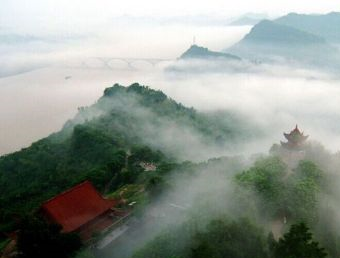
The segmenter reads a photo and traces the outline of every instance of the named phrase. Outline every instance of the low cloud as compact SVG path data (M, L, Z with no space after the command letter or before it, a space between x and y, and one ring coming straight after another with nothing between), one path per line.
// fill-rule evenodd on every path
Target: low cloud
M274 142L281 140L283 131L288 131L297 124L313 139L321 142L333 151L340 149L337 143L340 138L340 125L336 122L339 116L339 82L336 77L316 70L310 70L289 65L257 65L244 61L240 64L226 66L222 63L200 62L179 62L175 60L190 44L193 36L203 45L217 51L233 44L249 31L250 27L204 27L170 25L157 27L144 26L127 30L123 28L104 34L104 28L95 35L55 43L32 42L26 46L20 44L16 46L2 45L0 51L7 54L1 60L2 66L0 73L4 73L8 68L13 76L0 78L0 107L2 120L0 150L2 154L17 150L61 128L64 122L76 114L78 106L87 106L93 103L102 95L103 89L117 82L126 85L136 82L161 90L177 101L205 112L226 111L243 118L258 131L262 131L265 136L251 142L246 142L249 148L237 151L248 153L266 152ZM109 60L110 57L147 58L163 58L167 60L154 65L142 60L136 60L130 68L125 61L117 59ZM175 65L185 71L180 73L169 72L168 68ZM190 72L192 68L209 70L209 72ZM34 70L15 76L16 69L25 71Z

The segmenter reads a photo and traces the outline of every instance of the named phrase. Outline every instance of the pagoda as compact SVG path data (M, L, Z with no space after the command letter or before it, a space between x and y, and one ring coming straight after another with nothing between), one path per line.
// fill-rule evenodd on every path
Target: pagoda
M306 135L298 129L298 125L296 125L295 129L294 129L288 134L289 133L284 133L284 135L287 140L287 142L282 142L281 140L281 146L289 150L300 150L304 143L307 139L310 136Z

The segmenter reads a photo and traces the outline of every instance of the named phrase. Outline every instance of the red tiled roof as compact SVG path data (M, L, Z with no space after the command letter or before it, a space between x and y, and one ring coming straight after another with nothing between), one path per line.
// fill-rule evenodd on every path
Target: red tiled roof
M103 198L88 180L64 192L49 200L42 205L42 209L49 218L63 227L63 232L71 232L73 231L102 214L114 206L117 202L114 200L108 200Z

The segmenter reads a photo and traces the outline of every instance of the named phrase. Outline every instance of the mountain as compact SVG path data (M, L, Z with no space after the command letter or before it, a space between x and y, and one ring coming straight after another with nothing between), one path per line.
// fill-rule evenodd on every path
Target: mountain
M62 130L34 143L29 147L14 153L0 157L0 232L11 228L10 222L14 222L13 217L24 214L38 208L40 203L84 180L90 180L96 187L102 191L106 189L116 190L119 186L135 182L138 176L144 174L139 164L143 162L156 162L159 173L170 166L161 164L179 162L186 160L199 160L216 155L235 142L247 135L244 131L245 126L228 114L208 114L198 112L192 108L187 108L171 99L163 93L135 83L126 88L117 84L112 87L105 89L103 96L92 106L79 108L78 114L66 123ZM144 177L144 181L149 177Z
M339 31L340 23L340 12L333 12L323 15L309 15L303 14L291 13L285 16L279 18L275 20L276 23L288 26L307 32L317 35L324 38L330 42L339 43L340 41L340 29Z
M244 65L241 58L235 55L227 53L211 51L207 48L199 46L193 44L190 48L183 53L179 58L165 69L165 73L169 76L186 76L190 74L217 73L236 72L240 69L244 69Z
M292 28L288 26L281 25L274 22L268 20L264 20L254 27L249 34L246 35L243 40L255 44L259 44L269 42L281 45L291 44L295 45L314 44L323 44L326 42L323 38Z
M235 20L228 25L233 26L239 26L250 25L254 25L260 22L261 20L262 19L254 18L245 16L240 18L236 20Z
M337 53L335 48L334 48L323 38L319 36L293 28L289 26L279 24L275 22L267 20L263 20L252 28L252 30L239 42L225 51L238 55L244 58L257 59L264 61L271 60L271 61L280 59L314 65L330 66L337 61L333 58Z
M235 26L254 25L260 22L261 20L268 19L268 15L265 13L247 13L234 19L233 18L232 22L228 25Z
M210 51L208 48L201 47L194 44L186 51L180 56L180 59L226 59L235 61L239 61L242 59L237 56L225 53L219 52Z

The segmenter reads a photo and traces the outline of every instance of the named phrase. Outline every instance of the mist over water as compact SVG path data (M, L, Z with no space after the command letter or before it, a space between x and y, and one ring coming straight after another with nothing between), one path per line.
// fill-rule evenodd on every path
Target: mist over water
M172 25L161 26L139 25L134 27L114 26L112 31L103 29L84 37L68 39L63 38L58 41L34 40L27 44L1 45L4 54L1 71L10 71L9 76L0 78L0 109L2 121L0 125L0 153L5 154L19 149L60 129L65 122L76 114L78 107L91 105L101 96L104 89L116 83L127 85L137 82L163 91L172 98L186 106L191 106L203 112L221 110L244 116L255 129L263 132L264 137L255 142L249 142L247 149L240 151L248 153L266 152L274 142L278 142L282 137L282 132L289 130L297 124L310 135L311 139L319 141L333 151L337 151L340 127L336 121L339 115L339 82L335 76L314 70L292 68L288 65L263 65L245 64L246 69L225 69L223 64L212 64L208 62L179 62L175 60L190 46L195 35L196 43L217 51L226 48L239 40L251 29L248 25L239 27ZM131 66L123 59L107 59L115 57L122 58L157 58L165 60L154 65L146 60L135 60ZM168 72L168 68L174 65L183 68L185 72L179 73ZM203 73L191 71L193 67L209 70Z
M102 94L103 90L117 82L126 85L136 82L164 91L170 97L187 106L191 106L201 111L208 112L219 110L231 112L236 115L241 115L253 126L255 131L262 131L265 137L248 143L249 150L243 150L248 153L266 152L274 142L281 140L283 131L287 131L297 124L310 135L312 139L322 142L325 146L333 151L337 151L340 127L336 121L339 115L338 103L340 95L338 81L313 71L297 71L282 67L266 67L262 72L245 74L241 73L217 73L195 74L186 77L165 73L161 67L149 67L136 70L115 69L86 67L77 68L49 67L19 75L0 79L0 109L2 121L0 130L2 135L0 145L2 154L16 150L28 145L32 142L60 129L65 122L76 114L78 107L92 105ZM285 76L278 75L278 70L285 71Z
M338 229L340 218L339 202L340 198L338 170L340 147L340 76L320 67L311 67L283 57L266 63L253 59L180 59L181 54L194 44L215 51L224 51L248 34L252 26L226 26L230 18L217 17L211 20L186 16L174 18L135 18L123 15L115 18L103 17L96 22L82 23L82 28L49 29L43 26L35 29L28 24L26 28L0 27L0 156L28 147L34 142L62 129L65 124L64 131L50 142L63 140L75 129L70 142L55 152L62 154L54 174L61 177L74 173L68 159L71 154L75 161L74 167L78 167L78 156L84 155L74 142L93 137L98 132L91 127L101 129L98 134L120 134L122 130L130 132L102 140L118 147L108 154L108 161L117 154L117 165L122 156L122 166L103 168L115 175L109 183L105 178L103 195L122 199L127 207L137 212L123 225L131 228L104 249L90 247L99 258L130 257L162 233L174 230L176 236L181 237L181 226L199 222L199 228L193 231L204 233L205 227L214 219L238 220L247 217L266 234L272 230L276 238L301 218L298 209L311 201L311 214L306 215L308 225L317 212L320 217L311 228L315 229L325 226ZM298 150L292 155L271 146L285 140L283 134L292 130L297 125L309 138L303 151ZM126 91L117 85L106 92L106 97L102 98L105 88L118 84L128 86L135 82L163 92L170 98L187 107L196 109L202 116L173 103L159 94L134 85ZM135 141L153 151L161 150L160 162L133 152ZM156 104L162 98L160 113L155 112L157 105L149 105L148 93L154 94ZM258 191L253 175L268 179ZM135 202L123 196L132 185ZM138 178L113 184L117 178L130 176ZM150 163L156 170L143 170L143 164ZM184 244L189 248L194 236L193 232ZM317 181L318 173L326 178L327 183ZM262 189L271 196L267 199L262 196ZM3 168L11 173L11 162ZM42 164L42 171L54 177ZM82 138L82 130L91 132ZM270 191L271 183L278 193ZM145 90L145 97L137 90ZM80 136L75 141L77 128ZM97 153L96 147L87 147ZM76 126L86 121L86 126ZM51 160L58 157L51 153ZM22 169L18 165L19 177ZM308 185L315 179L315 185ZM327 219L334 215L332 222ZM26 165L23 157L22 167Z
M116 82L128 85L134 82L138 82L158 88L166 81L163 75L163 67L177 58L191 43L195 34L197 41L218 49L232 44L249 31L249 27L238 28L170 25L165 27L142 24L133 27L125 25L109 24L105 28L100 28L94 33L90 32L80 37L67 37L63 34L50 35L45 32L35 32L37 36L23 36L15 31L5 32L6 39L0 43L0 53L2 53L0 73L0 98L1 126L0 154L8 153L27 146L34 141L60 129L67 119L72 118L76 113L78 107L91 105L101 96L105 88L111 86ZM159 58L167 60L154 66L149 62L135 59L132 70L124 60L116 59L105 61L101 59L114 58Z

